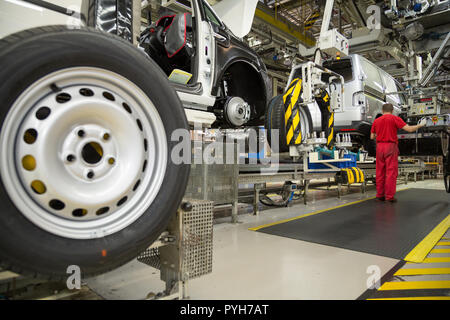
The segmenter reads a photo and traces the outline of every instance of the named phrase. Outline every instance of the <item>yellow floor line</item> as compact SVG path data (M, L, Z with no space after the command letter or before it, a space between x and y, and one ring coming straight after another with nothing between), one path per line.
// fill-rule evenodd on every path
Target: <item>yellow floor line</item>
M450 257L433 257L429 258L425 258L421 263L443 263L450 262ZM416 264L413 262L407 262L407 264Z
M389 290L402 290L425 289L450 289L450 281L402 281L400 282L385 282L379 289L380 291Z
M394 275L395 276L410 275L427 275L446 274L450 274L450 268L414 268L410 269L401 269L397 271Z
M431 297L433 296L430 296L426 297L406 297L388 298L382 298L366 299L369 300L450 300L450 297L448 296L437 296Z
M437 246L450 246L450 241L441 241L437 243Z
M433 249L429 252L434 253L450 253L450 249Z
M427 255L450 227L450 214L437 226L404 258L405 261L419 263L423 262Z
M268 227L288 222L296 220L325 212L351 205L363 202L369 200L375 199L375 197L371 197L369 198L368 198L356 201L325 209L320 210L310 213L295 217L278 221L276 222L270 223L255 227L250 228L247 230L255 231Z

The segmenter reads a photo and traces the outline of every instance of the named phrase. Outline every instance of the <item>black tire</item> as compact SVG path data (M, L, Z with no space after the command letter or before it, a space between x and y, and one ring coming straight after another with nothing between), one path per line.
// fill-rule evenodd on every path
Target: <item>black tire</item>
M158 66L130 44L120 38L95 31L90 29L70 30L63 26L50 26L27 30L7 37L0 41L0 59L2 66L0 73L2 105L0 109L0 124L2 129L6 117L17 97L35 81L52 72L70 67L95 67L114 72L130 80L146 94L154 104L161 118L167 138L168 154L167 166L162 185L150 206L138 219L123 229L104 237L85 240L65 238L43 230L26 218L16 207L6 192L2 176L0 186L0 199L2 206L0 217L0 267L22 274L31 275L44 275L54 279L61 279L68 276L66 272L68 265L79 265L83 277L99 274L114 269L131 260L153 243L164 229L175 212L184 194L188 178L190 166L186 164L176 165L170 160L171 151L176 143L170 140L172 130L188 127L183 107L176 93L170 86L166 76Z
M288 152L289 148L286 142L286 131L284 123L284 110L283 99L282 94L271 99L268 104L265 117L265 126L267 131L268 141L270 146L272 147L271 134L272 130L279 130L279 148L278 152Z
M289 146L287 145L286 136L285 117L285 113L283 101L283 96L279 95L271 99L268 104L266 109L265 120L265 126L267 133L267 137L269 145L272 146L271 139L271 130L279 130L279 148L278 152L282 153L285 152L289 152ZM309 133L312 129L312 119L308 108L303 108L304 113L307 119L306 120L309 125Z

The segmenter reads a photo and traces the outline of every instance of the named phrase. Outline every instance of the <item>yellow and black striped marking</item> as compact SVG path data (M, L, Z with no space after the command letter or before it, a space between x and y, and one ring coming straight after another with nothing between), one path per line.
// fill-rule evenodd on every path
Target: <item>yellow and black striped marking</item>
M330 102L330 98L326 90L321 90L319 95L315 97L315 99L320 109L322 116L322 129L325 133L327 138L327 147L331 148L334 144L334 113L331 108Z
M362 183L364 182L364 173L360 168L356 167L351 167L353 168L345 168L340 170L342 171L337 174L339 176L338 179L340 179L341 183L345 184Z
M303 101L301 97L302 91L302 80L296 77L290 84L287 91L283 96L283 100L285 113L286 139L287 145L296 145L301 144L303 139L301 131L300 110L301 104ZM321 112L322 118L322 129L325 133L327 138L327 147L330 148L334 145L334 113L331 108L330 103L330 98L326 90L321 90L319 94L315 98Z
M302 90L302 79L297 78L292 81L283 97L285 115L286 137L286 141L288 145L299 145L302 141L301 127L300 116L300 102L302 102L301 96Z
M442 232L440 232L440 239L422 262L418 263L402 261L395 267L384 277L382 278L381 285L377 290L368 290L359 299L376 300L450 300L450 253L446 251L450 246L448 239L450 232L448 220L446 219L440 224L446 226L446 232L442 238ZM438 232L436 228L429 236L434 232Z
M319 11L315 11L305 22L304 25L304 29L307 30L311 29L315 23L316 23L320 16L320 12Z

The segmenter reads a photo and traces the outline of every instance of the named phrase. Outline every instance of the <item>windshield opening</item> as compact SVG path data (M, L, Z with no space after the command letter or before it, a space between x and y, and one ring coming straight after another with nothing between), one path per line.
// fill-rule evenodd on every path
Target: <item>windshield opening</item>
M353 80L353 75L352 64L351 59L344 59L340 60L325 61L322 66L334 72L338 73L339 75L343 76L345 82L347 82Z

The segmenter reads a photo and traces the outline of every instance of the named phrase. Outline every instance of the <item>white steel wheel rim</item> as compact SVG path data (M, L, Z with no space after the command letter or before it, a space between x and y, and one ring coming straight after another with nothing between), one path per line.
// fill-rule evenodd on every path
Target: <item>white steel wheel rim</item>
M22 214L40 228L59 236L75 239L89 239L102 237L122 230L138 219L148 209L160 190L167 166L168 147L164 126L158 112L149 97L132 82L118 74L104 69L88 67L75 67L54 72L38 80L25 90L14 103L5 119L0 137L0 174L7 192L13 202Z
M306 106L300 106L299 108L300 124L301 138L303 143L307 138L307 134L311 132L310 131L309 123L307 115L306 110L305 111Z

